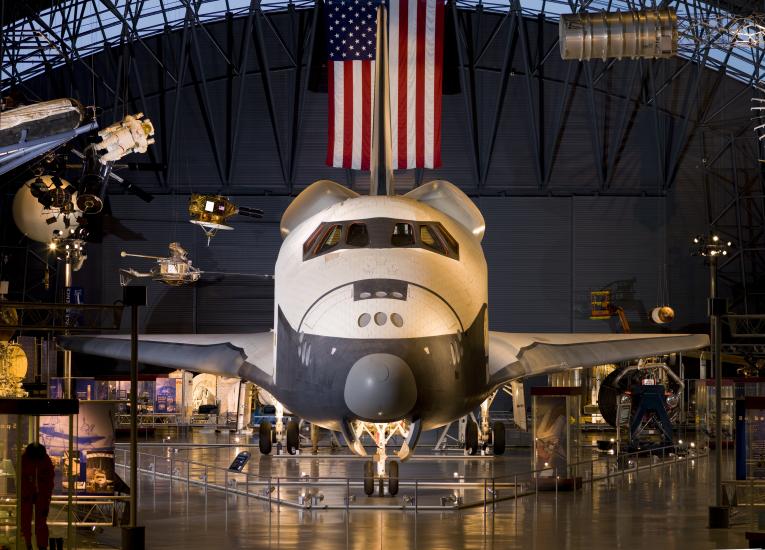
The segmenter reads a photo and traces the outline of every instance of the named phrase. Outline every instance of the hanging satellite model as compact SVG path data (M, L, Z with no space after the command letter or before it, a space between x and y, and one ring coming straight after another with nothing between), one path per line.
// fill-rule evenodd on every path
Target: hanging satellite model
M231 273L204 271L192 265L192 261L188 256L187 252L177 241L169 244L170 255L166 257L136 254L121 252L121 257L132 257L156 260L157 265L149 271L142 272L131 268L120 268L120 282L122 286L127 286L134 278L148 278L172 286L180 286L197 282L203 274L239 275L269 279L273 279L271 275Z
M207 245L219 230L232 230L235 229L227 224L228 219L238 214L247 217L262 218L264 212L260 209L245 207L238 207L226 197L218 195L192 194L189 201L188 212L191 217L190 222L200 226L207 237Z
M14 221L21 232L29 238L37 242L48 243L55 238L65 237L75 232L84 220L82 211L76 206L77 192L69 182L55 175L47 175L39 174L34 178L24 183L15 195L12 208Z
M131 268L120 268L120 282L122 286L127 286L134 278L149 278L166 284L170 286L180 286L198 281L202 273L200 269L193 266L186 250L177 241L169 244L170 255L167 257L133 254L122 251L121 257L132 257L156 260L157 265L148 272L140 272Z

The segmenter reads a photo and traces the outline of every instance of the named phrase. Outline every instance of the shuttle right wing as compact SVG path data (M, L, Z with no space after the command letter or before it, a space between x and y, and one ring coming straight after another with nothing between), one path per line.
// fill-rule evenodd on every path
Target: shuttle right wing
M543 334L509 333L491 331L489 338L489 384L494 388L523 377L560 371L572 368L586 367L619 362L644 357L654 356L707 347L710 339L706 334L613 334L583 333L573 334L557 333Z

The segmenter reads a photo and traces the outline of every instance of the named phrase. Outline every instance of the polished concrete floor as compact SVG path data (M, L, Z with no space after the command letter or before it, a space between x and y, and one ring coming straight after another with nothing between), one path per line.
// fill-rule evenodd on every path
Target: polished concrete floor
M747 510L734 514L730 530L711 530L706 527L714 460L702 457L695 460L666 466L600 482L575 493L549 492L498 502L493 513L482 506L458 511L368 510L303 510L212 490L205 491L199 484L190 484L149 473L141 476L140 520L146 527L148 549L175 549L336 548L405 550L419 548L518 548L613 549L624 548L746 548L744 531L753 527ZM456 472L465 478L508 474L529 470L528 449L516 449L503 459L480 458L471 462L455 456L413 460L402 465L401 478L444 478ZM361 474L362 462L343 455L336 457L259 457L256 448L250 448L253 456L246 470L252 474L291 475L356 476ZM209 477L215 465L226 467L240 448L225 446L230 440L228 434L210 438L224 445L208 449L171 440L171 447L143 446L142 467L159 471L172 453L177 474L186 458L209 466ZM96 537L101 544L119 546L119 531L108 529ZM356 504L392 501L391 497L367 499L358 487L353 489ZM402 487L400 497L412 492L412 487ZM191 480L200 481L195 469ZM148 466L155 454L155 466Z

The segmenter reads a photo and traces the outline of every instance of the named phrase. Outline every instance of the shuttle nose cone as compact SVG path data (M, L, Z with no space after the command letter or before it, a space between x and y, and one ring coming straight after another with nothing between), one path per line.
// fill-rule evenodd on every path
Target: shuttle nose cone
M416 383L412 372L406 362L394 355L382 353L365 355L355 362L348 374L344 390L344 397L346 404L353 413L366 420L383 422L398 420L406 416L415 405L417 394Z

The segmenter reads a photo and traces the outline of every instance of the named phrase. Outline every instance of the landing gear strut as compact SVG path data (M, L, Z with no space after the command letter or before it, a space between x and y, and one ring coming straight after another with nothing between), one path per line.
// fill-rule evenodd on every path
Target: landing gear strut
M375 481L379 482L381 496L383 492L384 479L388 478L388 492L392 497L399 493L399 461L387 462L386 446L388 441L395 435L404 436L404 441L398 453L399 460L406 460L416 444L420 433L420 425L419 421L410 422L404 421L385 423L372 423L357 421L345 425L343 431L350 448L359 455L366 456L366 451L361 443L361 437L366 433L372 438L377 448L374 459L364 463L364 493L371 497L375 489Z
M487 449L491 445L494 455L503 455L505 451L505 430L503 422L495 422L491 424L489 409L498 392L494 391L480 406L480 442L483 449ZM468 439L466 435L466 449ZM468 454L476 454L470 452Z

